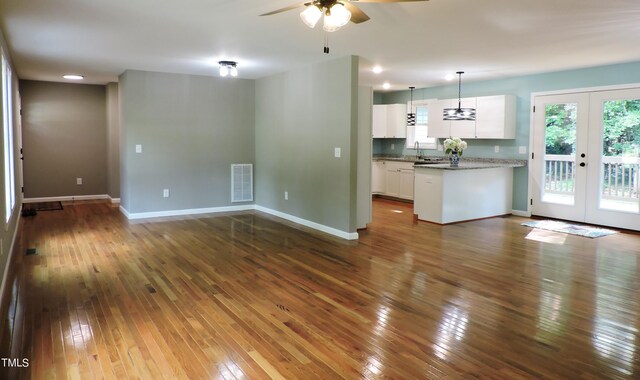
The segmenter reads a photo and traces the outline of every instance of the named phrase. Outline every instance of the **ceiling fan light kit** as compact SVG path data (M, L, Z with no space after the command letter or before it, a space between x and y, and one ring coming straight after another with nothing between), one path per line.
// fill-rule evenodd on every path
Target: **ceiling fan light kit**
M313 29L321 17L323 13L321 9L317 5L314 4L310 5L304 10L299 14L304 24Z
M458 108L445 108L443 111L443 120L453 121L468 120L472 121L476 120L476 108L461 108L461 77L464 72L459 70L456 74L459 76L458 95Z
M354 4L358 2L367 3L387 3L416 2L429 1L427 0L326 0L315 0L305 3L292 5L266 13L259 15L264 16L272 15L292 10L302 6L306 8L299 14L304 24L311 28L315 27L322 16L324 15L323 28L325 32L333 32L338 30L350 21L357 24L367 21L370 19L363 11ZM325 43L324 52L328 53L329 51L326 40Z

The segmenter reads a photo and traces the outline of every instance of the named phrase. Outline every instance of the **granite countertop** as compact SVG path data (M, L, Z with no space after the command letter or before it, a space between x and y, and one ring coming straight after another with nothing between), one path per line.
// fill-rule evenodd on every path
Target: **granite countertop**
M460 160L458 167L451 167L449 163L431 164L418 164L414 165L414 168L434 169L445 170L467 170L476 169L499 168L510 168L523 167L527 166L527 160L505 159L490 159L470 158Z
M442 160L442 163L433 163L415 164L413 168L428 168L444 170L468 170L473 169L521 167L527 166L527 160L511 159L478 158L470 157L461 157L460 162L458 167L451 167L446 156L426 156L422 159L431 160ZM373 161L391 161L412 162L412 163L417 161L415 156L374 156Z

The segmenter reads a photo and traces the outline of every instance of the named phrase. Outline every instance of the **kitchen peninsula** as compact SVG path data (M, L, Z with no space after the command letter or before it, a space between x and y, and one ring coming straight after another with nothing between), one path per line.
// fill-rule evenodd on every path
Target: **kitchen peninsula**
M478 159L461 161L458 167L452 167L447 163L431 165L415 164L414 195L414 212L419 220L441 224L445 224L509 214L512 209L513 168L526 166L526 161L520 160L486 160Z

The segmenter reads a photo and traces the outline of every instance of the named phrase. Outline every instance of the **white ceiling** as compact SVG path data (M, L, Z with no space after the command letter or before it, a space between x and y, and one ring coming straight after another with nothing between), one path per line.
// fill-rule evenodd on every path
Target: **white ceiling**
M361 56L361 83L380 89L383 82L389 81L392 90L405 89L411 85L420 88L444 83L444 74L465 70L464 81L472 81L640 60L640 0L434 0L399 4L379 3L358 3L359 7L372 18L367 22L357 25L351 23L329 36L331 54L323 54L323 32L320 25L311 30L300 21L298 9L262 18L257 15L297 2L293 0L262 1L258 0L92 0L0 0L1 23L19 78L50 81L65 81L60 77L67 72L85 75L87 83L104 83L115 81L127 69L217 76L217 60L238 60L239 77L254 79L351 54ZM385 70L377 76L369 71L373 64L380 64Z

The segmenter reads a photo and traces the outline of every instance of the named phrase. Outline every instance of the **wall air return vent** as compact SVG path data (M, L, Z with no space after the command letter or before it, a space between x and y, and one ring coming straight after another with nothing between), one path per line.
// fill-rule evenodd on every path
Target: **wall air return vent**
M231 202L249 202L253 201L253 164L232 164L231 167Z

